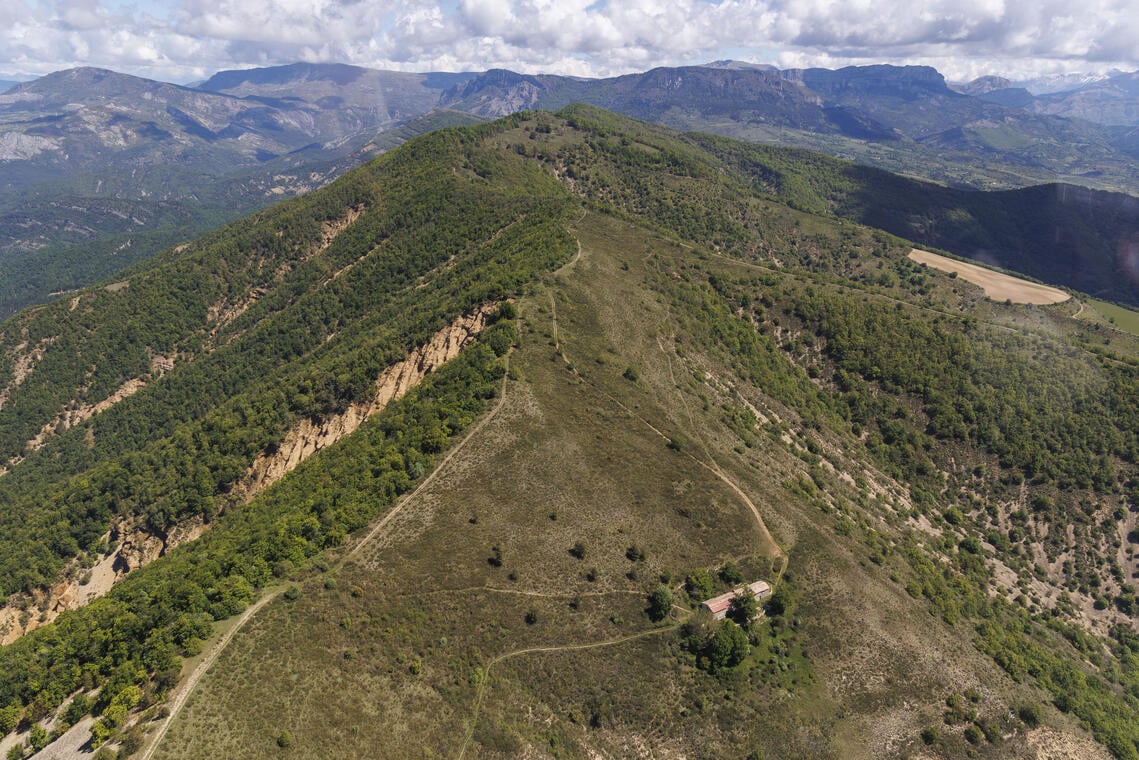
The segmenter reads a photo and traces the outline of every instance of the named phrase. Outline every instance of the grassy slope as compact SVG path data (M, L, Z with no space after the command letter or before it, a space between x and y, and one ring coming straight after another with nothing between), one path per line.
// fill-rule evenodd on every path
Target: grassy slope
M707 149L753 181L754 188L801 209L845 218L991 265L1025 273L1043 281L1126 303L1139 303L1139 289L1128 258L1132 239L1139 228L1139 201L1127 195L1094 191L1069 185L1047 184L998 192L978 192L947 187L833 159L817 154L742 143L696 134L688 139Z
M1130 417L1136 346L1112 335L1109 355L1097 331L1067 318L1077 304L1030 310L986 302L975 288L910 263L900 241L838 221L795 211L751 192L750 179L662 130L579 109L573 124L542 114L449 137L460 171L443 162L443 176L483 198L482 180L563 185L639 224L594 212L576 223L583 256L557 276L533 282L519 304L525 323L503 409L356 559L303 583L299 599L274 601L236 637L172 728L160 752L182 757L271 755L288 730L297 754L404 752L409 744L443 754L588 753L741 756L754 749L821 756L890 756L916 748L920 729L939 727L938 751L964 756L966 731L990 730L977 751L994 756L1023 756L1027 734L1009 708L1034 703L1047 723L1071 726L1048 700L1086 721L1125 758L1134 715L1135 649L1107 648L1101 635L1135 598L1123 580L1137 569L1133 554L1118 547L1129 517L1121 490L1133 469ZM746 666L713 677L697 669L678 631L654 628L640 610L663 572L675 586L687 572L733 560L751 575L774 577L775 553L727 478L751 497L791 565L781 581L794 600L790 611L762 625ZM297 514L346 501L362 516L386 509L367 487L374 438L358 435L324 454L225 524L239 526L268 506ZM1036 476L1021 489L1020 452L996 454L1001 436L963 417L976 411L1032 444ZM510 251L540 269L565 239L551 231L568 206L562 195L557 214L546 215L546 235ZM191 548L125 585L140 590L180 558L205 557ZM968 689L975 699L945 720L947 699ZM244 319L268 319L275 299L265 297ZM612 644L557 653L522 650L569 644ZM945 407L947 385L974 409ZM432 177L404 179L431 197ZM1028 424L1047 430L1043 445L1020 429ZM324 472L365 476L342 493L341 476ZM627 559L630 544L645 551L643 563ZM587 549L581 561L567 552L579 540ZM1091 610L1092 596L1120 609ZM1024 514L1028 495L1046 497ZM1014 577L1001 586L1000 562ZM1106 447L1097 459L1075 454ZM497 545L504 565L488 563Z
M940 722L939 703L970 686L984 694L979 710L995 719L1033 691L1010 680L970 645L968 631L943 625L874 565L866 563L811 501L784 489L783 482L806 469L773 426L745 449L719 418L725 405L740 404L725 388L732 375L716 352L690 345L676 321L686 316L669 283L688 255L684 249L612 219L591 215L578 225L584 256L520 303L525 325L521 346L513 355L505 406L429 488L354 560L307 583L297 601L277 600L237 637L179 716L157 757L277 757L277 736L290 731L293 756L447 756L493 757L531 752L569 757L589 755L743 756L752 749L822 757L886 756L912 746L922 726ZM793 627L767 633L746 666L720 679L697 670L679 649L676 630L651 624L643 613L644 595L664 570L674 577L730 559L771 579L773 547L765 545L745 504L702 464L719 465L750 494L790 558L789 582L799 596ZM530 648L605 643L643 631L649 636L593 649L513 654ZM1012 757L1025 750L1022 733L988 754ZM795 414L751 388L746 393L786 420ZM631 563L623 553L630 542L645 549L645 563ZM679 453L670 449L650 425L686 442ZM495 544L504 551L502 568L486 562ZM566 552L578 540L588 547L583 561ZM621 376L629 365L639 368L636 384ZM697 380L697 367L720 380ZM552 339L556 305L558 348Z

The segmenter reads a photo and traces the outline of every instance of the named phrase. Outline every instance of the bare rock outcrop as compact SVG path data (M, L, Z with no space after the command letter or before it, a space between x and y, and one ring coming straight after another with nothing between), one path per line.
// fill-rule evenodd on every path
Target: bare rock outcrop
M462 316L436 334L426 343L410 351L405 359L385 369L375 383L372 395L366 400L352 404L345 412L319 420L305 419L289 432L273 454L259 454L232 495L236 503L246 502L283 477L311 456L357 430L363 422L419 384L429 373L457 356L462 349L473 342L487 325L490 316L498 307L497 303L483 305L471 313ZM29 597L12 599L0 612L0 645L8 644L29 632L54 620L62 612L78 608L105 594L125 575L158 559L180 544L198 539L207 527L201 517L178 524L166 532L154 530L132 519L118 520L106 537L113 550L99 557L93 566L79 574L80 579L62 580L47 591L38 591ZM173 359L158 357L152 364L152 371L159 374L173 366ZM92 415L115 402L109 399L87 409Z
M372 396L365 401L355 403L342 413L317 420L305 419L287 433L284 439L274 452L260 455L250 468L242 484L236 491L240 500L247 501L286 475L318 451L331 445L358 429L362 423L419 384L427 374L456 356L466 346L473 342L486 325L488 318L497 308L497 304L486 304L470 314L463 316L433 336L429 342L412 350L405 359L385 369L376 382Z
M53 621L63 612L76 609L107 593L122 577L164 555L177 546L199 538L206 529L204 519L197 517L179 524L167 532L157 532L132 520L119 520L106 535L114 549L99 557L96 563L76 578L61 580L48 590L35 592L30 597L9 599L9 604L0 610L0 645L7 645L29 632Z

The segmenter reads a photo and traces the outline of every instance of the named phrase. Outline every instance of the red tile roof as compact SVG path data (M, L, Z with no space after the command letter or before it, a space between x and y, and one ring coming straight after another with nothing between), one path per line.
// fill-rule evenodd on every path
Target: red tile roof
M725 617L730 606L732 599L737 595L749 590L759 602L771 595L770 585L764 581L757 581L750 584L736 588L729 592L707 600L702 603L702 607L710 611L717 620Z

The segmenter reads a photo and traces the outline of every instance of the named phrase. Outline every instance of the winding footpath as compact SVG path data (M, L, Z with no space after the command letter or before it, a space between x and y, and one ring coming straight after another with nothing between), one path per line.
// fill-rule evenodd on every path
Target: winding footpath
M253 616L285 590L283 585L273 590L266 590L258 600L243 612L214 644L188 677L176 690L168 705L168 714L160 722L140 760L153 760L171 725L181 712L203 676L208 672L235 636ZM434 482L455 456L499 414L506 401L509 373L510 351L505 358L506 369L497 403L448 453L418 486L399 502L372 527L334 567L339 569L383 533L384 529L418 497L421 492ZM531 647L503 653L488 661L481 679L472 716L458 758L462 760L472 740L484 700L493 667L506 660L523 655L586 650L613 646L675 630L680 623L602 641L543 647ZM713 459L710 464L687 452L688 457L722 481L734 491L753 516L762 541L772 550L772 558L783 560L776 576L781 577L787 566L787 556L775 541L756 506L741 487L725 473ZM667 441L668 436L618 400L594 385L580 375L566 356L559 340L555 297L551 294L552 330L556 350L575 375L612 401L629 415ZM582 247L579 239L576 254L556 273L560 273L575 265L582 256Z
M463 760L473 738L494 666L508 659L525 655L585 650L613 646L675 630L682 623L678 622L671 625L651 629L634 634L602 641L543 647L531 647L515 650L501 654L488 661L479 683L476 701L463 743L457 756L458 760ZM789 558L774 539L755 504L746 493L715 461L706 451L710 463L686 452L689 458L715 476L733 490L753 515L761 540L770 551L772 560L780 560L779 568L774 575L777 583L786 570ZM595 392L605 397L665 441L671 440L668 436L644 418L580 374L565 353L559 337L557 317L556 298L551 290L550 299L553 343L559 356L575 377L589 385ZM668 359L670 376L673 370L670 356L663 345L657 343ZM581 257L581 245L579 240L578 253L566 267L575 263Z
M140 760L152 760L174 720L181 711L200 680L209 670L239 630L261 609L284 591L285 585L271 591L267 591L241 615L214 645L183 683L177 688L168 706L168 714L159 724L146 750L139 756ZM417 488L401 500L334 566L338 569L350 559L358 555L362 549L380 535L384 528L422 492L466 445L475 436L499 413L505 403L510 357L509 351L505 358L505 368L499 397L494 407L461 439L420 484Z
M644 638L673 630L680 625L675 624L604 641L543 647L533 647L516 650L499 655L488 662L479 686L474 713L463 744L458 755L458 760L462 760L472 740L487 687L489 683L491 670L494 665L508 659L528 654L578 651L613 646Z

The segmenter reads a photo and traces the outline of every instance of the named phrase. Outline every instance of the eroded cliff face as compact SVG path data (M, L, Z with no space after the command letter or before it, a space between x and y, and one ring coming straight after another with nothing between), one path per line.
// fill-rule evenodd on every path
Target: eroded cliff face
M428 374L455 357L481 333L498 304L486 304L473 312L462 316L436 334L425 344L411 350L405 359L385 369L375 383L373 393L367 400L353 404L343 413L317 420L304 419L287 433L283 441L272 454L263 453L254 460L241 483L232 492L233 504L245 503L289 473L312 455L356 431L362 423L419 384ZM201 517L195 517L164 532L158 531L132 518L119 519L105 537L112 549L100 556L92 567L67 573L72 577L62 580L48 590L39 591L28 597L10 599L8 605L0 610L0 645L9 644L27 633L55 620L62 612L76 609L107 593L118 581L129 573L154 561L179 545L195 540L205 532L207 525ZM83 411L93 414L103 410L97 405ZM167 364L151 368L157 372L170 368ZM74 416L82 410L72 410Z
M362 423L419 384L427 374L453 358L466 346L473 342L486 325L489 317L497 308L497 304L487 304L470 314L464 315L447 327L435 334L429 342L412 350L405 359L385 369L376 382L371 399L353 404L343 413L317 420L305 419L287 433L283 441L272 454L262 454L253 463L235 494L246 502L286 475L315 453L357 430Z
M152 357L149 378L141 377L128 379L108 397L94 404L82 403L76 400L43 426L37 435L27 442L28 451L35 451L42 447L54 436L80 424L138 392L173 368L177 357L158 356Z
M108 552L99 556L91 568L73 573L74 577L60 581L46 591L38 591L29 597L11 600L9 605L0 610L0 646L11 643L25 634L53 621L63 612L76 609L107 593L118 581L132 571L164 555L179 545L196 539L203 534L207 526L202 517L196 517L175 526L164 533L130 519L118 519L106 536L108 545L112 547Z

